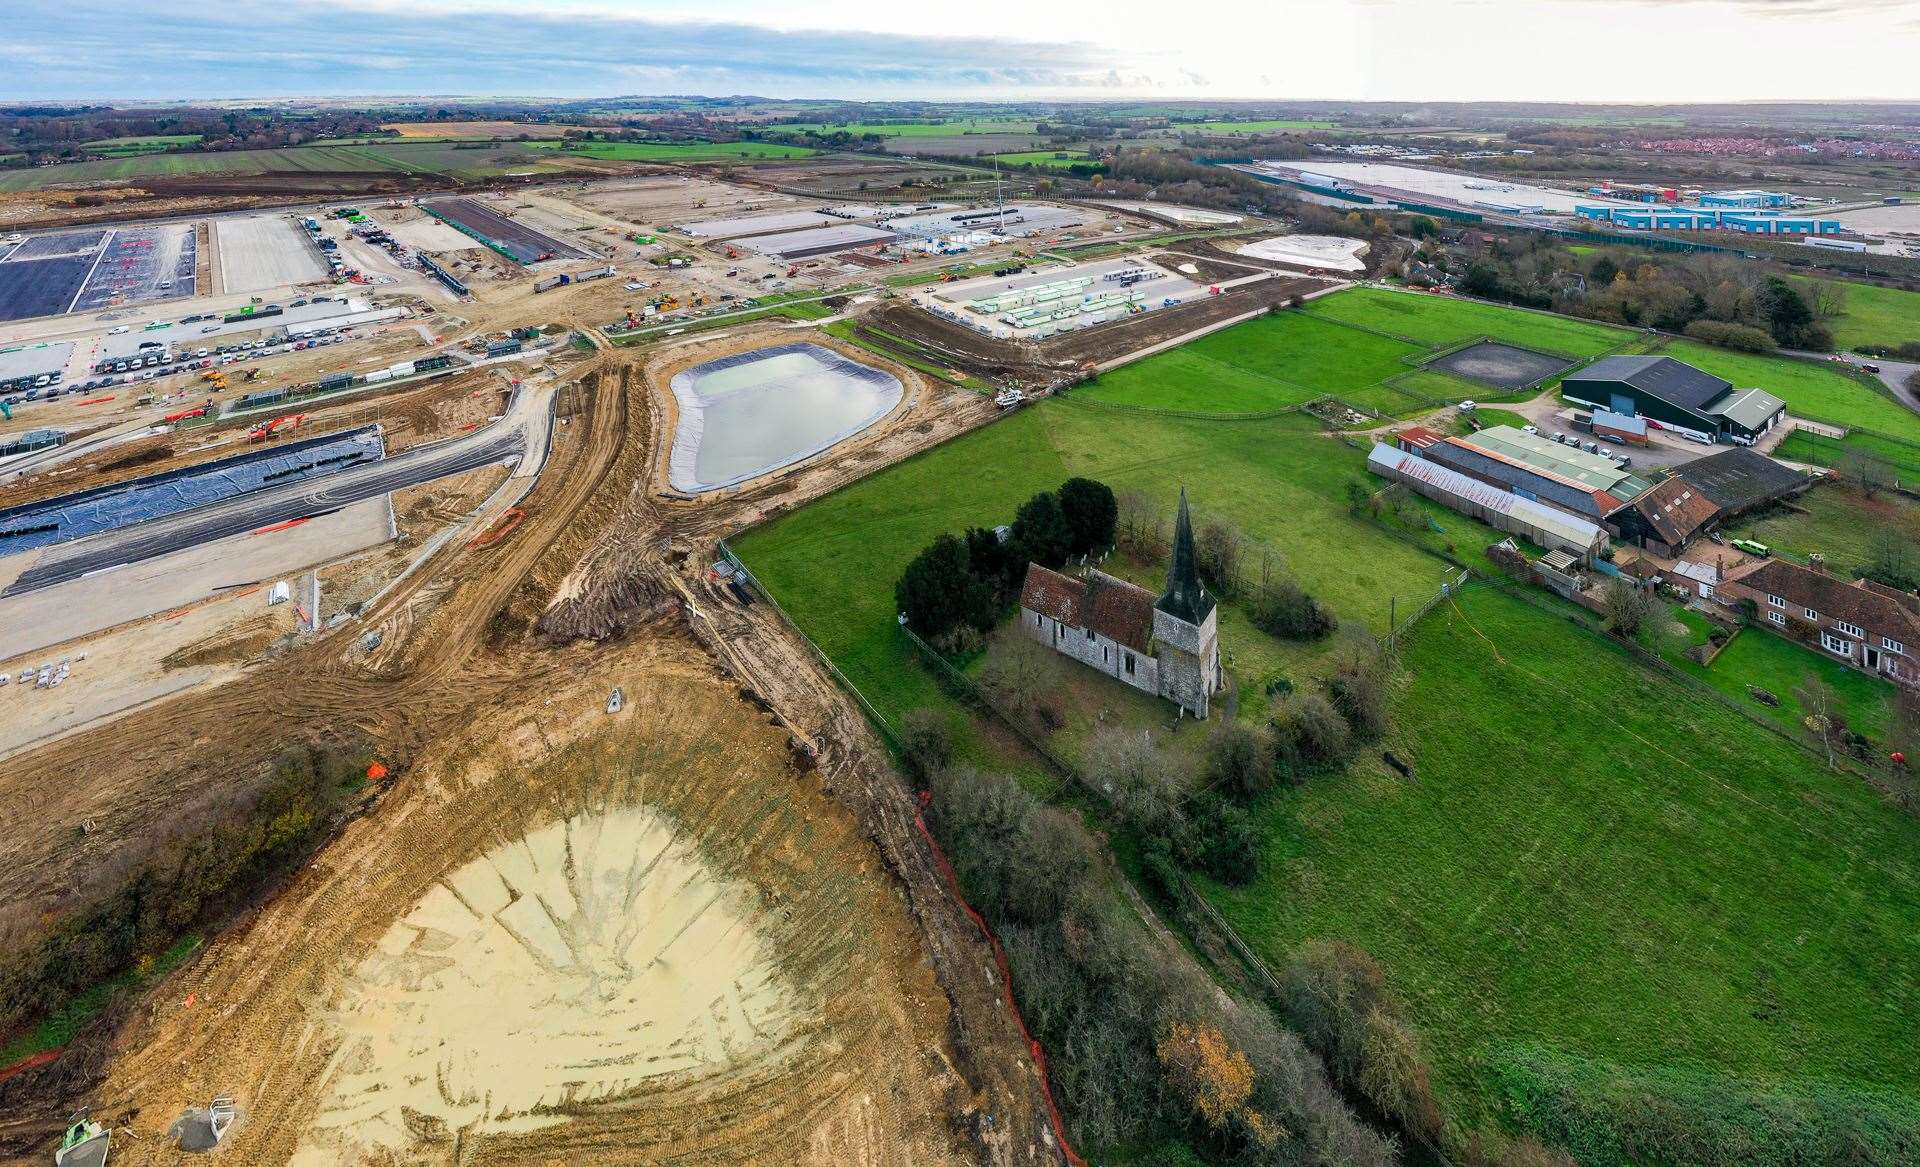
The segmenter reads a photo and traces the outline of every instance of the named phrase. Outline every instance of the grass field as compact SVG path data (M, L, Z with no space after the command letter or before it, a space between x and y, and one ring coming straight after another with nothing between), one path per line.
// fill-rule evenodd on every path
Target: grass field
M1348 395L1411 369L1404 359L1420 354L1418 347L1294 311L1261 317L1107 374L1075 392L1092 400L1142 407L1232 414L1271 411L1328 394ZM1397 407L1403 411L1412 403L1401 397Z
M536 148L614 161L687 162L806 157L819 153L813 148L755 141L728 143L684 143L594 142L574 144L555 142L532 143Z
M1036 123L1031 120L1001 119L958 119L937 123L895 122L863 122L843 124L813 123L769 124L763 129L833 133L842 131L862 135L878 135L886 137L947 137L965 134L1029 134L1035 131Z
M556 133L572 129L587 129L592 128L554 123L534 123L492 120L391 123L381 128L396 131L403 139L448 140L512 139L524 136L531 138L550 137Z
M1834 281L1846 291L1844 309L1839 316L1826 322L1839 346L1845 350L1864 345L1895 347L1905 342L1920 342L1920 293L1844 281ZM1811 282L1803 277L1792 277L1804 292Z
M1920 502L1887 491L1872 500L1849 488L1837 485L1820 485L1794 501L1794 510L1775 508L1756 517L1743 519L1727 530L1728 537L1754 539L1771 547L1776 555L1803 562L1812 553L1822 553L1836 572L1856 574L1866 561L1870 544L1876 533L1892 530L1920 544Z
M1171 127L1174 131L1219 135L1254 134L1285 130L1330 129L1335 128L1335 123L1327 121L1281 119L1277 120L1211 121L1196 123L1178 123Z
M1074 165L1089 162L1089 157L1085 152L1037 150L999 154L991 156L1003 165L1012 166L1031 165L1056 169L1065 169Z
M1795 734L1802 733L1806 711L1792 692L1809 672L1834 689L1848 726L1879 741L1890 721L1894 691L1892 684L1841 664L1817 650L1758 628L1741 629L1706 668L1687 660L1679 666L1699 676L1752 711L1772 719ZM1748 692L1749 684L1767 690L1780 699L1779 706L1768 706L1753 699Z
M163 151L173 147L198 143L204 136L197 134L157 135L141 137L125 137L96 140L84 144L83 148L91 152L123 156L145 154Z
M1920 483L1920 446L1881 438L1858 431L1838 440L1796 429L1776 449L1774 454L1781 459L1825 467L1844 468L1855 454L1869 456L1884 463L1897 481L1909 487Z
M1920 443L1920 416L1862 381L1826 363L1735 352L1679 339L1659 351L1731 381L1737 387L1759 387L1787 401L1789 412L1843 426L1867 428Z
M1635 664L1565 620L1489 588L1471 588L1456 605L1443 605L1407 638L1403 656L1411 677L1397 700L1393 748L1416 768L1410 782L1375 764L1274 797L1260 809L1269 837L1265 875L1246 890L1211 888L1212 898L1266 956L1281 962L1303 941L1342 937L1372 952L1414 1017L1443 1101L1474 1126L1494 1119L1501 1105L1482 1070L1529 1046L1632 1068L1685 1066L1759 1083L1874 1084L1910 1092L1920 1089L1920 1064L1910 1054L1920 1035L1920 824L1891 810L1858 778L1830 772L1735 713Z
M1308 312L1398 336L1427 346L1442 347L1486 335L1523 347L1581 357L1594 357L1629 342L1635 335L1626 330L1600 324L1447 297L1374 288L1359 288L1315 300L1306 306Z
M941 698L931 678L913 661L894 625L893 585L909 560L939 533L1008 522L1020 503L1076 474L1097 478L1119 491L1142 490L1171 513L1181 484L1190 492L1197 523L1216 516L1239 528L1255 547L1267 549L1312 592L1343 617L1384 633L1392 596L1405 612L1436 590L1445 564L1348 515L1345 483L1364 478L1364 452L1329 438L1299 416L1238 423L1108 410L1048 400L868 478L748 533L733 544L742 558L805 630L889 718ZM1228 671L1285 668L1296 675L1315 670L1328 647L1270 644L1243 661L1228 647Z
M444 175L455 178L489 177L512 171L566 169L565 159L516 144L462 148L454 144L422 141L292 147L287 149L189 153L153 153L0 173L0 191L26 191L72 182L127 181L149 177L234 176L309 173L350 174L412 173Z

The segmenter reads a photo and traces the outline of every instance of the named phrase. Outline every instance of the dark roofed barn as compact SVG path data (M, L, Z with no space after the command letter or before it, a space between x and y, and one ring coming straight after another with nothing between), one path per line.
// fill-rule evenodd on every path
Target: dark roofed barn
M1671 472L1708 495L1722 508L1723 517L1731 517L1802 492L1811 485L1812 480L1805 474L1751 449L1732 448L1676 466Z
M1736 389L1731 382L1673 358L1662 356L1609 356L1563 378L1561 389L1564 396L1597 409L1627 416L1642 416L1660 427L1677 430L1701 440L1748 443L1777 424L1784 416L1785 402L1761 389Z

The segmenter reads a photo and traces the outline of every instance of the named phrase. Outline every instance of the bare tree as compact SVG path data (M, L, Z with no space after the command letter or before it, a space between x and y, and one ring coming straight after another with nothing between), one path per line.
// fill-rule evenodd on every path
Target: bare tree
M1831 320L1845 313L1847 297L1846 284L1828 280L1816 280L1810 285L1808 299L1816 318L1823 321Z
M1052 686L1053 674L1051 654L1024 637L1001 642L982 667L980 685L1001 712L1016 719L1029 717L1035 712L1042 698Z
M1838 468L1842 475L1850 480L1870 499L1892 484L1893 478L1890 467L1885 460L1864 450L1850 450L1842 457Z
M1815 674L1808 672L1792 692L1804 712L1803 725L1823 746L1830 769L1835 763L1835 744L1843 738L1845 726L1838 707L1838 694L1832 686L1819 679Z
M1617 577L1610 581L1601 593L1602 611L1608 630L1621 637L1630 639L1639 636L1642 628L1656 612L1659 605L1656 597L1629 579Z

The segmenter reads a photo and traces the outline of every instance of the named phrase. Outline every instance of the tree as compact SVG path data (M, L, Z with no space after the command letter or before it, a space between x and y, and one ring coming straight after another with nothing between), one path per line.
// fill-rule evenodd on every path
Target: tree
M1611 286L1621 270L1610 256L1602 254L1595 259L1589 271L1589 278L1593 286L1602 288Z
M1003 643L989 655L981 670L980 684L1003 714L1016 719L1025 718L1036 711L1042 699L1050 689L1054 679L1051 654L1025 637L1016 637Z
M1117 546L1136 560L1147 563L1156 563L1165 559L1169 553L1167 529L1164 518L1149 496L1139 491L1128 491L1117 498Z
M1905 591L1920 590L1920 548L1910 533L1883 527L1874 532L1868 544L1866 561L1862 574L1876 582Z
M1602 613L1608 630L1625 639L1632 639L1639 635L1642 627L1654 614L1659 605L1657 598L1634 581L1623 577L1614 577L1601 593Z
M1103 483L1082 477L1074 477L1063 483L1058 492L1058 501L1070 534L1069 550L1071 554L1084 555L1112 546L1115 540L1119 509L1114 492Z
M911 562L896 585L896 604L912 630L931 641L939 641L963 626L983 633L991 628L997 611L991 586L971 575L966 545L953 534L941 535Z
M965 537L970 574L987 584L992 590L996 609L1004 609L1014 598L1023 581L1027 562L1027 555L1016 539L1010 537L1004 541L992 530L976 527L968 530Z
M1245 1053L1232 1047L1221 1030L1210 1023L1174 1022L1156 1045L1156 1054L1175 1092L1205 1126L1217 1133L1228 1129L1252 1096L1255 1071Z
M1234 530L1215 519L1202 525L1195 539L1196 566L1203 581L1221 595L1232 595L1237 591L1243 554L1243 545L1240 535Z
M1817 280L1812 282L1809 290L1812 310L1816 318L1822 321L1830 321L1844 314L1847 300L1847 288L1844 283L1830 280Z
M1871 500L1892 482L1892 472L1885 460L1874 454L1861 449L1851 449L1843 456L1837 469L1850 480Z
M1778 276L1768 276L1763 285L1761 303L1767 318L1769 331L1782 347L1804 349L1823 349L1831 347L1831 337L1815 320L1812 308L1789 282Z
M1253 624L1270 635L1293 640L1313 640L1321 638L1333 630L1337 622L1333 614L1290 578L1280 577L1268 581L1257 589L1249 604L1248 615Z
M952 731L946 716L939 711L928 707L919 707L909 711L902 719L899 735L903 758L912 774L923 780L951 764L953 753Z
M1803 711L1803 725L1824 749L1829 767L1834 766L1836 746L1845 741L1846 726L1839 708L1839 699L1836 690L1810 671L1803 675L1802 682L1793 689L1793 695Z
M1064 566L1071 550L1072 535L1057 498L1053 493L1043 492L1034 496L1020 508L1012 525L1013 536L1024 549L1032 561L1054 569Z

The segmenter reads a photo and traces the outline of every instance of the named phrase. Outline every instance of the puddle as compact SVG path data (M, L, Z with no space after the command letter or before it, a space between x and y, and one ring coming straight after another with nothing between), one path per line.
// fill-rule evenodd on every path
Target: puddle
M670 383L680 410L669 466L669 481L675 489L694 493L721 488L803 460L863 430L888 413L901 400L902 384L888 373L848 359L822 346L802 343L759 349L695 366L676 375Z
M799 1005L756 927L757 897L746 885L721 878L667 819L641 807L577 814L498 847L438 880L349 973L317 1019L318 1029L339 1042L325 1073L320 1106L293 1161L296 1167L336 1164L454 1134L520 1133L567 1121L568 1110L629 1095L663 1075L697 1076L776 1062L786 1056Z

